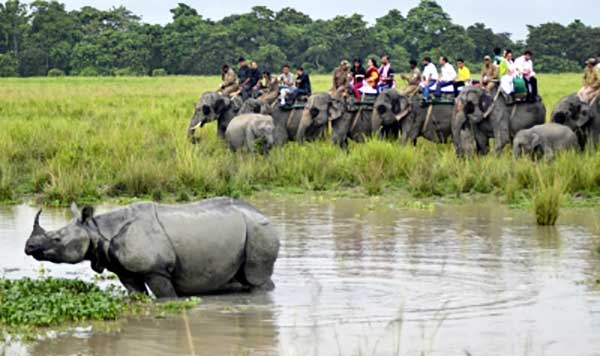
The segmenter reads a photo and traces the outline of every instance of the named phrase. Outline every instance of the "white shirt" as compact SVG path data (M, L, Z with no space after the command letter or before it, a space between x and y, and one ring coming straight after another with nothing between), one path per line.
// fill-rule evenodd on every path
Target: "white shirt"
M600 69L600 64L599 62L596 66L596 67Z
M520 56L515 60L514 64L516 68L519 72L523 74L524 77L529 78L535 76L536 74L533 69L533 63L531 59L527 60L524 56Z
M457 75L456 71L453 66L449 63L447 63L442 66L441 71L442 75L441 76L440 81L445 82L452 82L456 79Z
M278 79L280 84L280 86L284 86L291 87L291 88L295 87L295 83L294 76L290 73L286 74L282 73L279 77Z
M434 64L432 63L430 63L426 66L425 67L423 73L423 77L427 80L435 80L437 81L439 76L436 68Z

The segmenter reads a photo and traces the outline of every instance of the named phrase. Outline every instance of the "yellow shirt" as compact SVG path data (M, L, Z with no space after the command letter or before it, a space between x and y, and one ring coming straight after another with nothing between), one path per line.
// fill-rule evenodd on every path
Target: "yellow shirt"
M458 76L457 80L460 81L467 81L471 79L471 74L469 69L465 66L461 67L463 68L458 68Z

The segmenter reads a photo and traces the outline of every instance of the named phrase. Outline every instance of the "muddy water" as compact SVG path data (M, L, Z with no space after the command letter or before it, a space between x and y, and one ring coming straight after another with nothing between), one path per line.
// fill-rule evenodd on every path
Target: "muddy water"
M564 211L557 228L539 228L532 224L532 216L526 212L508 210L489 204L470 206L439 206L425 210L409 209L369 200L307 200L299 199L254 200L254 203L275 222L281 232L282 246L274 278L277 288L273 292L261 295L239 294L205 297L201 305L187 313L196 355L506 355L600 355L600 290L595 281L600 274L600 259L591 250L600 242L597 236L600 214L593 211ZM183 317L129 320L101 327L82 328L32 345L5 345L6 354L44 355L187 355L191 353ZM22 250L36 210L26 206L0 209L0 272L7 277L35 276L42 265L25 256ZM77 266L43 264L48 273L54 276L93 278L86 263ZM61 227L70 217L68 212L56 210L42 214L42 224L49 228Z

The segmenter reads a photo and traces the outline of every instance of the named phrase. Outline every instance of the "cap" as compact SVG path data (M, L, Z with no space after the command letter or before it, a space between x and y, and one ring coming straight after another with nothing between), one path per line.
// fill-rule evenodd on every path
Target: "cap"
M597 65L595 64L597 64L597 60L594 58L588 58L590 59L586 60L585 64Z
M491 60L491 57L488 55L487 54L484 58L484 60Z
M349 66L350 64L348 60L342 60L340 64L342 66Z

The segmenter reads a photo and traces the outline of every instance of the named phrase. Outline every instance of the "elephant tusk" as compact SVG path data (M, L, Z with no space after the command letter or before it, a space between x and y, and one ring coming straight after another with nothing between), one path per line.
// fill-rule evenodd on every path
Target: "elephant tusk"
M195 125L192 127L190 127L189 131L193 131L197 129L202 126L203 122L199 122L199 123Z
M406 117L410 112L410 108L407 108L407 109L400 113L395 117L397 121L400 121Z

